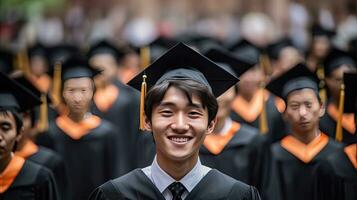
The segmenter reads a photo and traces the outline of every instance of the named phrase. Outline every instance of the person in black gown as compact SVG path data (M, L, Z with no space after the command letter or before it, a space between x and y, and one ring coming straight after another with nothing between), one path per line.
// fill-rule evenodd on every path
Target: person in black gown
M256 189L232 178L216 170L202 165L199 159L199 150L207 134L212 133L216 122L215 118L218 107L216 98L238 81L236 77L184 44L180 42L128 83L135 88L140 89L142 85L145 92L145 84L150 87L145 99L145 120L142 126L152 133L156 146L156 156L151 166L141 169L137 169L123 176L108 182L98 187L90 196L89 200L110 199L212 199L261 199Z
M314 199L314 179L316 176L316 168L332 153L341 150L341 146L319 130L319 119L324 113L324 107L319 96L316 76L308 70L305 64L300 63L285 73L270 82L267 88L286 102L287 107L283 114L285 119L289 125L291 130L290 134L271 146L270 162L265 179L264 194L264 199L281 200L279 199L290 200L297 200L303 199L307 200Z
M0 72L0 156L0 199L5 200L21 200L25 199L34 200L54 200L58 199L57 189L55 180L51 171L44 167L34 163L19 156L13 154L13 152L16 148L16 143L21 139L22 133L22 125L23 123L21 113L41 103L37 97L19 84Z

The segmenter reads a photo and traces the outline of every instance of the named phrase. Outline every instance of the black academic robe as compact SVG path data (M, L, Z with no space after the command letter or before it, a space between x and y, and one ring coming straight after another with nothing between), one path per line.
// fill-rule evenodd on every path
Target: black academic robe
M97 188L91 195L89 199L92 200L118 200L122 199L143 200L164 200L164 196L159 191L149 178L143 173L141 169L137 169L126 175L110 181ZM256 200L260 199L259 194L254 187L247 185L228 176L216 170L211 170L197 185L189 194L186 198L186 200L215 200L220 199L251 200Z
M69 190L68 185L69 187L68 177L62 157L52 150L45 147L40 146L37 152L30 156L26 158L28 160L46 167L47 168L52 172L56 181L59 195L61 200L62 199L68 199Z
M267 134L268 136L268 140L269 140L271 144L279 140L285 136L287 134L282 134L289 132L286 130L288 130L283 119L281 114L276 107L275 103L275 99L276 97L272 95L268 95L270 96L266 102L266 112L268 128L269 130ZM254 121L246 121L240 114L235 112L232 109L230 116L233 120L238 122L241 123L245 123L259 129L260 127L260 119L259 115Z
M101 120L100 125L79 139L74 139L67 135L55 122L51 122L48 133L41 135L41 141L46 141L46 145L58 153L64 160L70 183L69 186L71 190L70 199L77 200L87 199L88 196L93 189L107 181L118 176L118 168L117 151L118 147L114 130L112 124L104 120Z
M321 131L329 136L333 139L337 138L336 137L336 127L337 123L331 116L328 112L326 112L323 117L320 118L320 121L319 126ZM343 143L347 145L348 145L352 143L357 143L357 135L354 135L354 134L347 131L346 129L342 128L343 132L342 144Z
M120 174L121 175L125 174L132 170L136 168L135 158L136 154L136 147L137 139L139 132L139 112L140 96L139 92L132 88L122 83L118 80L116 80L112 83L119 89L119 94L117 98L111 107L105 112L101 111L94 103L91 109L93 114L105 119L114 124L118 127L116 133L116 137L118 142L121 149L119 157L121 165Z
M136 158L137 167L142 168L151 165L153 161L156 154L156 147L155 142L153 136L151 132L143 132L138 135L137 145L135 146L137 155Z
M315 180L316 194L316 199L321 200L333 200L337 199L342 200L357 200L357 169L353 165L347 155L342 151L338 151L328 157L326 161L320 165L317 171L317 176Z
M221 152L217 155L212 153L203 145L200 150L200 159L203 164L212 168L214 168L238 180L242 181L247 184L255 186L259 189L261 185L262 169L263 162L264 158L264 150L266 150L268 145L266 143L266 136L260 135L259 131L255 128L245 124L241 124L240 128L234 135Z
M4 193L0 194L0 199L3 200L54 200L59 199L55 180L51 171L48 169L30 161L26 160L21 170L11 185Z
M271 159L268 172L265 177L267 185L266 184L262 195L263 199L272 200L313 200L315 192L314 189L314 181L316 178L316 170L321 163L328 158L328 156L337 151L341 150L341 145L329 139L327 144L321 150L310 162L306 163L302 161L285 149L282 146L279 141L271 146Z

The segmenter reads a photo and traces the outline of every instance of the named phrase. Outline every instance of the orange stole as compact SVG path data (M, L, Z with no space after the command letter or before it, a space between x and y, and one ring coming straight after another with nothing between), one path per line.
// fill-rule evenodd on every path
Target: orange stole
M51 84L51 80L49 76L46 73L45 75L41 75L40 77L31 76L30 78L31 80L34 84L41 92L46 93L48 92Z
M32 155L36 153L37 152L38 152L39 147L32 141L31 140L27 140L25 144L21 150L15 152L15 155L25 158L27 158Z
M259 89L254 95L251 101L248 102L239 95L236 97L232 103L232 109L238 114L246 121L248 122L252 122L258 118L258 117L261 113L263 108L263 103L262 105L263 99L262 100L263 96L266 102L267 101L269 97L269 91Z
M240 128L240 124L236 122L232 122L232 126L231 127L226 134L222 135L216 134L211 134L207 135L204 141L204 145L212 154L217 155L222 152L224 148L232 138L235 134Z
M76 140L81 138L87 134L93 129L99 126L101 122L100 118L94 115L78 123L77 123L73 121L69 118L67 116L63 115L64 116L61 116L56 119L56 123L60 129L71 138Z
M354 167L357 169L357 144L352 144L344 148L344 151L347 155Z
M21 170L25 162L25 159L21 157L14 155L11 160L7 167L5 169L0 175L0 193L4 193L11 185Z
M324 148L327 144L329 139L328 138L325 134L321 133L321 135L313 139L309 144L305 144L301 142L297 139L291 135L287 136L281 140L281 146L300 160L304 162L304 163L308 163Z
M98 89L95 94L93 98L96 105L100 111L105 112L111 107L119 95L119 89L114 85L110 85L103 89Z
M343 114L342 119L342 127L347 130L350 134L354 134L356 130L356 126L354 120L354 114L352 113L348 114ZM338 108L334 105L333 104L329 104L327 108L327 111L332 118L337 122L338 120Z
M280 113L283 113L285 111L286 107L286 105L283 99L279 97L275 97L274 100L275 101L275 105L277 109Z

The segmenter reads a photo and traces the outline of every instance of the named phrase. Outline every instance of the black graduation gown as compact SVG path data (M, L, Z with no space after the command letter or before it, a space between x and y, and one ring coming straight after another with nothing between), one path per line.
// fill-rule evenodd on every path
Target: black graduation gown
M138 135L137 145L135 146L136 148L137 157L136 158L137 167L140 168L142 168L151 165L153 161L156 154L156 146L151 132L143 132Z
M58 199L58 194L55 180L51 171L46 168L27 160L26 160L21 170L11 185L4 193L0 194L0 199L3 200L54 200Z
M163 196L148 177L143 173L141 169L136 169L128 174L119 178L110 181L97 188L91 195L89 199L92 200L117 200L122 199L151 200L164 200ZM228 176L216 170L211 170L198 184L189 194L186 198L186 200L200 200L198 199L207 200L227 199L244 200L256 200L260 199L259 194L254 187L247 185Z
M276 97L272 95L268 95L270 96L266 102L266 107L265 105L266 110L267 122L269 130L267 134L270 142L273 143L279 140L285 136L287 134L282 134L288 132L284 121L281 114L276 107L275 103L275 99ZM260 119L259 115L254 121L247 121L241 116L237 113L232 110L231 115L230 115L233 120L241 123L245 123L259 129Z
M69 194L69 190L68 185L69 187L68 177L62 157L52 150L45 147L40 146L37 152L30 156L26 158L28 160L46 167L47 168L52 172L56 181L58 190L59 196L62 199L68 199L69 197L65 195Z
M322 149L309 163L305 163L281 146L280 141L271 146L271 161L268 172L265 177L267 179L263 194L264 199L271 200L309 200L314 199L314 182L316 175L316 168L334 152L341 150L341 146L337 143L329 139L328 143Z
M347 155L342 151L338 151L328 157L328 159L323 163L322 163L318 169L315 186L316 188L316 199L321 200L333 200L337 199L342 200L357 200L357 169L353 165Z
M118 147L115 138L116 138L112 124L104 120L101 120L100 125L92 130L81 138L76 140L72 138L65 133L57 126L56 122L51 122L48 134L42 134L42 141L47 141L46 143L48 147L56 151L64 160L69 179L71 192L69 199L78 200L87 199L91 191L96 188L96 187L113 178L118 177L118 166L117 154Z
M118 80L116 80L112 83L119 89L119 94L117 98L111 107L105 112L100 111L94 102L91 110L94 114L113 123L117 127L116 136L120 146L123 151L118 152L120 153L119 157L121 165L120 174L121 175L125 174L132 170L136 168L135 158L136 154L136 147L137 139L139 132L139 112L140 96L139 92L132 88L122 83Z
M220 171L236 179L244 182L247 184L255 186L259 189L261 185L262 170L262 166L264 158L263 152L266 147L266 137L260 135L259 131L255 128L245 124L241 124L240 128L231 139L224 148L221 153L217 155L213 154L203 145L200 150L200 159L203 164L212 168L218 169Z
M331 116L328 112L325 112L324 116L320 118L320 120L319 127L320 125L320 130L332 138L335 139L336 135L336 127L337 123ZM346 129L342 128L343 132L342 144L343 143L347 145L348 145L352 143L357 143L357 135L354 135L354 134L347 131Z

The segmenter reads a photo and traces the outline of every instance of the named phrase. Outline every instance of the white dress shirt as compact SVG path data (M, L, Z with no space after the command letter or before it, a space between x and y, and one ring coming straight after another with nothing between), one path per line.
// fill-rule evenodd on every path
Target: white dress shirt
M152 165L142 169L144 173L153 183L163 195L166 200L171 200L173 196L172 195L168 188L169 185L176 181L162 169L160 167L157 162L156 155L152 164ZM212 169L201 164L200 160L198 159L197 163L195 165L192 170L188 173L180 180L178 182L182 183L186 189L186 190L182 195L182 199L185 199L188 195L202 179L202 178Z

